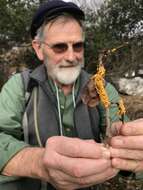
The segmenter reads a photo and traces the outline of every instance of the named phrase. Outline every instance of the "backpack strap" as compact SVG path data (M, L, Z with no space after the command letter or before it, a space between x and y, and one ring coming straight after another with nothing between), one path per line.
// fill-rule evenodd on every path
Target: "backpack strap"
M22 71L21 75L23 83L23 85L25 96L25 110L24 112L22 121L24 134L24 138L25 142L29 143L29 136L28 119L26 110L26 106L27 106L30 99L31 97L33 100L34 117L34 124L35 130L37 141L40 147L42 147L42 144L39 133L38 118L37 102L38 90L37 86L34 86L31 91L28 91L28 85L30 80L29 73L30 75L30 70L27 70L23 72Z
M28 69L26 70L22 72L21 71L21 76L23 84L23 85L24 90L25 94L26 105L28 101L31 93L29 92L28 92L27 88L28 90L28 85L30 80L30 76L29 75L31 71L31 70Z
M29 81L29 76L30 70L26 70L26 71L21 72L21 77L23 84L23 86L25 97L25 109L28 101L30 97L30 92L27 91L27 89ZM26 109L24 111L22 122L22 124L24 135L24 141L29 144L29 136L28 121Z

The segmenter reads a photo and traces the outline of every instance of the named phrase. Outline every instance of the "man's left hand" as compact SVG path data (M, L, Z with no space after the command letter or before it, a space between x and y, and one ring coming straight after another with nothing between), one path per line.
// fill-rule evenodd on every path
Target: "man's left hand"
M112 137L110 143L111 148L110 148L112 160L112 163L113 167L114 167L121 170L126 170L130 171L137 172L143 171L143 119L139 119L131 122L128 122L122 126L119 124L118 128L120 128L120 134L121 135Z

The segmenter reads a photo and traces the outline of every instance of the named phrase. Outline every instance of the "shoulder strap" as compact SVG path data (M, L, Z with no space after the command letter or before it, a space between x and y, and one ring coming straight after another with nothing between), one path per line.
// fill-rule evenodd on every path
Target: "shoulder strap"
M26 70L26 71L21 72L21 76L23 84L23 87L25 96L25 109L26 107L27 103L30 97L30 94L27 90L29 80L29 76L30 70ZM22 124L24 135L24 141L27 143L29 143L29 136L28 121L27 117L26 108L24 111L22 122Z
M29 75L31 71L31 70L28 69L24 71L21 73L21 76L23 84L25 96L26 103L26 105L28 101L30 96L30 92L27 91L28 85L30 79Z
M30 74L30 70L27 70L23 72L22 71L21 75L23 83L25 96L25 109L26 107L27 106L30 99L32 96L33 101L34 117L34 124L36 136L39 146L42 147L41 139L40 138L38 126L38 122L37 117L38 119L37 112L38 114L37 107L37 95L38 95L37 91L37 87L35 86L30 93L27 89L28 89L28 84L30 79L29 74ZM29 143L29 135L28 122L26 108L23 115L23 122L22 120L23 125L24 137L25 142Z

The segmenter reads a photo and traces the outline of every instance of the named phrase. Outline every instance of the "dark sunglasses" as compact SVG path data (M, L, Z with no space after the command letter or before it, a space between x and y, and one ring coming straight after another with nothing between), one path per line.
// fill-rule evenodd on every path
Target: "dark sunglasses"
M46 45L50 48L56 53L63 53L67 51L69 46L67 43L58 43L51 45L45 42L40 42ZM83 51L84 49L84 42L77 42L72 44L73 51L78 53Z

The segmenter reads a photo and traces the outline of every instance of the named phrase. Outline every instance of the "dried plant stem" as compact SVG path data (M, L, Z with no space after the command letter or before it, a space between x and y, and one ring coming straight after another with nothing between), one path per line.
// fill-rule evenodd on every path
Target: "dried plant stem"
M105 138L110 138L111 136L111 124L110 117L109 108L106 108L106 129Z

